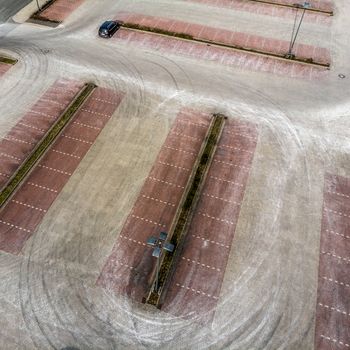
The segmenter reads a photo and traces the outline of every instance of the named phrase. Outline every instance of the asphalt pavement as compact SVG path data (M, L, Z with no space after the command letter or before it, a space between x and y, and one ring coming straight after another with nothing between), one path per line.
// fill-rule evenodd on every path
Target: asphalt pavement
M0 0L0 23L5 22L12 16L25 6L29 4L32 0Z
M246 69L242 65L230 66L208 59L210 54L196 59L187 56L184 49L174 52L158 51L145 40L140 44L120 39L105 40L97 37L98 26L106 19L117 18L121 11L128 11L269 37L278 40L288 40L295 17L270 16L186 1L162 0L106 0L102 1L86 0L62 25L52 28L29 23L20 24L6 23L1 26L8 32L1 40L1 53L12 55L20 60L0 78L0 137L4 137L58 78L67 78L82 82L93 81L98 85L126 95L72 175L19 255L0 252L0 313L0 342L6 350L62 349L69 346L81 349L107 350L122 349L199 349L203 350L280 349L314 349L320 248L321 224L323 216L325 174L335 174L332 179L350 178L350 151L349 142L350 117L349 23L350 3L334 0L337 12L328 25L304 21L297 43L325 47L331 51L331 68L320 78L308 80ZM134 302L96 284L106 262L136 201L179 111L185 107L210 113L223 113L230 119L254 124L257 128L257 143L239 212L239 216L227 262L212 324L202 324L195 319L184 319ZM0 1L0 16L7 18L28 1ZM220 194L208 193L214 201L234 201L229 188L241 185L241 181L229 181ZM225 144L227 150L243 152L234 134L235 144ZM322 340L337 336L329 327ZM328 253L350 258L328 250L323 258L338 259ZM42 191L55 193L47 186L36 183ZM343 203L350 193L339 190ZM230 213L222 210L220 220L226 220ZM213 243L199 239L195 239L206 247ZM325 274L320 277L328 283L332 275ZM326 300L319 299L319 303L337 307ZM347 217L338 215L336 223ZM194 279L189 275L188 286ZM23 207L33 204L21 202ZM110 103L105 97L101 103ZM5 3L12 3L4 10Z

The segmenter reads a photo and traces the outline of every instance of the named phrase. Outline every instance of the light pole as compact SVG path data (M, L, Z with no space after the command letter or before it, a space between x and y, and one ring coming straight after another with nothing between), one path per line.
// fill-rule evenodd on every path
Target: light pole
M36 0L37 5L38 9L39 12L41 9L39 4L39 0Z
M295 57L295 56L292 52L294 45L302 23L305 13L306 9L310 8L310 3L306 2L302 3L304 4L294 4L294 5L296 8L296 12L294 20L293 28L290 42L289 47L288 53L286 54L286 58L290 58L291 59ZM299 8L303 9L303 11L296 31L295 31L297 20L298 10Z
M152 236L147 239L147 245L153 247L152 257L154 257L157 259L156 272L156 279L154 288L154 292L158 292L159 280L160 259L162 254L163 249L164 250L170 252L170 253L174 251L174 245L170 243L165 242L167 238L167 233L165 232L161 232L159 236L160 237L154 237Z

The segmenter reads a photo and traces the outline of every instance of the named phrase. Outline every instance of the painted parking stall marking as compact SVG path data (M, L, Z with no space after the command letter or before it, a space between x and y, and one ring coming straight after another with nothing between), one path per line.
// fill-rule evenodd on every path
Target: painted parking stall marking
M114 36L111 40L131 43L135 43L141 47L151 48L161 52L192 57L198 59L218 62L224 65L235 66L244 69L274 73L280 75L287 75L295 78L312 79L322 76L328 72L327 68L321 67L310 66L290 61L279 60L274 58L236 50L181 39L121 28ZM139 24L147 26L189 34L198 39L213 41L228 45L235 45L235 46L283 55L288 52L289 42L242 33L234 32L222 29L210 27L162 18L123 12L119 14L117 19L128 23ZM330 62L330 53L328 49L309 45L299 44L295 44L295 53L298 57L307 59L311 58L315 61L326 64Z
M122 13L117 16L127 23L140 24L164 30L171 30L175 32L188 34L198 39L206 40L225 44L239 47L243 47L283 55L288 52L289 42L283 40L273 39L241 32L234 32L229 30L201 25L175 20L165 19L157 17L131 13ZM298 57L305 58L313 58L313 60L322 63L326 63L330 61L329 51L327 49L315 47L310 45L295 44L295 53Z
M1 171L6 177L0 177L0 190L4 187L9 179L16 171L24 161L31 153L50 128L69 105L76 95L80 92L83 87L83 83L76 81L64 79L60 79L53 84L30 109L24 116L7 134L0 142L0 159Z
M160 231L168 231L172 222L191 172L182 170L192 168L205 136L210 120L210 115L189 109L182 109L178 115L163 145L145 182L130 214L127 219L107 261L98 279L97 284L118 294L127 295L140 303L148 290L152 273L155 266L150 250L144 244L149 236L158 235ZM193 136L189 139L187 135ZM187 151L181 153L179 150Z
M238 11L242 11L259 14L260 15L267 15L275 17L290 18L294 18L295 14L295 9L277 6L273 6L273 4L268 4L254 1L238 0L187 0L187 1L220 8L230 9ZM307 11L304 16L304 20L311 23L330 25L332 20L332 17L324 13L318 13ZM324 11L332 12L334 7L332 2L326 1L309 1L313 9ZM277 4L293 6L296 2L293 0L279 0L275 2Z
M52 4L40 13L40 17L42 17L48 20L59 22L63 21L75 10L85 1L83 0L55 0Z
M96 88L73 118L64 131L56 140L11 199L0 211L0 249L9 253L18 254L27 240L34 232L46 213L78 166L80 162L93 144L101 131L115 111L123 97L122 93L103 88ZM113 103L100 103L97 99L107 99ZM94 111L93 115L83 110L88 109ZM79 124L86 124L93 128L83 127Z
M7 64L0 62L0 77L4 75L12 66L13 65Z
M235 120L227 120L213 160L220 159L228 163L237 164L241 166L228 169L220 163L213 161L208 173L200 199L196 209L188 232L186 236L181 258L171 281L169 290L166 296L163 310L178 316L187 317L191 315L211 315L212 310L214 310L220 295L220 291L241 207L235 203L242 203L245 189L257 142L257 131L254 125ZM227 198L230 202L217 200L217 198ZM241 134L249 135L249 139ZM216 181L217 177L224 181ZM228 186L226 181L233 185Z
M325 349L341 349L350 347L350 329L349 325L350 319L350 244L349 234L350 230L350 179L336 175L325 174L323 211L321 232L320 253L318 288L316 310L316 323L315 348L322 350Z

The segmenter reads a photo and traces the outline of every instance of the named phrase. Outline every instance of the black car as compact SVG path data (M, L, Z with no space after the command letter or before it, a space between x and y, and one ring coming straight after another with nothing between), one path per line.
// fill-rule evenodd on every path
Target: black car
M120 28L120 23L119 23L116 21L106 21L100 26L99 31L99 36L104 38L108 38L112 37L115 32Z

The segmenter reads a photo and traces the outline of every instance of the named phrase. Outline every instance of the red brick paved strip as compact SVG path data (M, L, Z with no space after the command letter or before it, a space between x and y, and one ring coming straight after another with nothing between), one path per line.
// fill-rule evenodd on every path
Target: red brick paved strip
M76 9L85 1L83 0L55 0L53 4L48 7L48 8L41 12L40 16L49 20L54 21L61 22L64 20Z
M23 247L26 241L33 233L54 201L98 136L120 103L123 95L104 88L97 88L84 104L38 164L12 198L0 212L0 250L17 255ZM55 85L51 90L57 90Z
M6 175L0 178L0 189L5 186L9 178L13 175L23 162L30 154L39 142L57 119L64 111L84 85L80 82L69 80L59 80L54 83L31 108L25 115L8 133L0 142L0 161L1 173Z
M125 223L118 239L105 265L97 282L98 284L119 294L129 295L133 299L140 302L148 291L151 276L155 262L151 255L151 249L145 246L146 239L152 235L159 235L160 231L168 231L190 175L193 166L209 125L210 116L191 110L184 109L180 112L173 125L147 179L133 208Z
M320 258L318 288L316 311L316 324L315 349L343 349L350 348L350 245L350 179L335 175L326 174L325 179L323 211L320 248Z
M238 219L246 185L255 150L257 139L257 131L253 125L229 119L226 124L204 186L201 196L188 232L182 253L165 300L163 309L178 316L188 317L192 315L208 315L214 309L219 298L222 283Z
M120 29L113 38L113 40L122 41L129 43L137 43L140 47L151 48L160 52L177 55L180 55L197 59L217 62L224 65L233 66L243 69L248 70L267 72L279 75L310 80L321 77L328 73L328 69L308 66L292 62L288 62L275 59L213 46L187 41L152 34L133 31L125 29Z
M204 4L215 7L249 12L263 15L267 15L275 17L290 18L294 18L295 14L295 9L275 6L258 2L246 0L188 0L186 1ZM314 23L330 25L332 20L332 17L326 14L312 12L306 11L304 18L305 21ZM333 11L333 6L331 2L325 2L313 1L312 4L312 8L324 11ZM290 5L292 6L297 2L293 0L289 1L290 0L282 1L277 2L283 5ZM301 10L299 10L299 14L301 15Z
M2 63L0 61L0 77L6 73L12 66L13 65Z
M224 44L247 49L251 49L263 52L280 55L284 55L288 52L289 42L245 33L237 32L206 26L201 26L201 28L196 24L169 19L165 20L163 18L123 12L118 15L118 19L133 24L139 24L154 28L165 30L170 30L174 32L183 33L191 35L196 39L211 41ZM315 47L310 45L296 44L294 54L301 59L312 59L316 62L323 64L330 63L330 53L328 49Z

